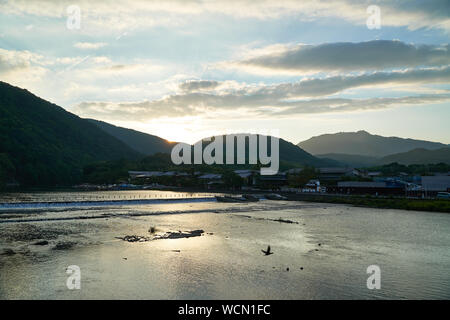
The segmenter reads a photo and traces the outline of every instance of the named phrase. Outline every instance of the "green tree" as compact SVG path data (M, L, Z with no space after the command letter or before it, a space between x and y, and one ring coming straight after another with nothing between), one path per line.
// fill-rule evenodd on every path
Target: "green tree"
M314 167L310 167L308 166L303 168L303 170L297 173L291 174L289 174L288 179L288 184L293 187L302 187L308 183L311 179L317 179L319 176L319 172Z
M14 179L16 169L8 155L4 153L0 153L0 187L4 185L6 183Z
M224 182L225 186L235 188L241 188L243 184L243 179L233 171L226 171L222 174L222 178Z

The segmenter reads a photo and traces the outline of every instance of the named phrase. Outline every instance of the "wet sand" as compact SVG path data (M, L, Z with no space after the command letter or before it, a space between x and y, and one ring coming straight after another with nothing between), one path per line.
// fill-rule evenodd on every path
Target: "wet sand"
M0 299L267 299L393 299L450 298L450 216L446 214L374 209L315 203L275 201L263 201L258 203L232 204L209 202L167 204L45 211L26 211L0 214ZM374 264L381 266L382 290L370 290L366 288L367 267ZM81 270L81 290L69 290L66 285L66 267L77 264ZM171 232L187 232L202 229L200 236L153 239ZM128 242L121 239L127 236L144 237L145 241ZM270 245L274 254L266 256L260 251ZM155 232L149 232L150 227L157 227Z

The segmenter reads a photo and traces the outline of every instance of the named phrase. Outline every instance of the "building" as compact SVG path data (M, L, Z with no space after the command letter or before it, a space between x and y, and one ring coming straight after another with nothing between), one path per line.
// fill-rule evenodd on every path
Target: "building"
M331 168L319 168L319 176L320 180L339 180L343 177L355 177L360 175L359 171L353 168L333 167Z
M143 178L160 177L167 176L165 177L178 176L189 176L190 174L186 172L167 171L163 172L159 171L128 171L129 175L131 179L138 178Z
M222 179L222 174L207 173L198 177L199 180L201 181L205 188L210 189L214 187L215 186L219 186L224 184L223 180Z
M263 188L277 188L277 189L287 184L287 175L284 173L277 173L279 174L271 175L260 175L259 180L260 186Z
M441 175L439 176L422 176L422 187L423 191L429 195L431 195L429 193L433 194L439 192L449 192L450 190L450 176L446 175Z
M134 179L137 178L147 178L152 177L159 176L163 175L163 172L157 171L128 171L130 178Z
M311 193L321 192L320 180L311 180L302 188L302 192L313 192Z
M367 172L367 177L373 178L374 177L378 177L382 175L382 172L378 171L373 171L375 172Z
M259 171L253 170L234 170L234 173L241 177L245 186L252 186L256 184L256 178L259 174Z
M337 187L329 187L327 191L343 194L357 194L380 195L404 195L405 191L405 185L395 182L376 182L354 181L344 181L338 183Z
M214 180L218 180L222 179L222 175L221 174L207 173L198 177L198 179L202 180L206 180L210 181Z
M294 168L290 169L284 172L289 175L290 174L298 174L302 172L303 170L303 168Z

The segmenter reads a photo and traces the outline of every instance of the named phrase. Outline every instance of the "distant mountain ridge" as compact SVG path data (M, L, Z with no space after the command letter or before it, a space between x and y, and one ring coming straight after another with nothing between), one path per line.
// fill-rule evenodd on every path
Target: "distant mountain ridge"
M443 163L450 164L450 147L434 150L430 150L419 148L407 152L395 154L384 157L379 160L379 164L388 164L396 162L402 164L408 165L413 164L432 164Z
M411 139L407 139L396 137L385 137L377 135L373 135L365 131L359 131L357 132L343 132L332 134L326 134L314 137L298 143L298 146L313 155L341 154L362 156L379 158L398 153L407 152L419 148L430 150L445 148L449 146L442 143Z
M433 150L430 150L419 148L406 152L389 155L385 157L380 158L364 156L343 154L331 154L317 155L317 157L322 158L326 157L326 158L335 160L352 167L360 168L376 166L393 163L395 162L403 165L418 164L434 164L443 163L450 164L450 147Z
M330 153L328 154L327 154L315 155L320 158L326 158L335 160L339 162L355 168L369 167L372 166L377 165L379 162L379 158L367 156L357 155L344 154L336 153Z

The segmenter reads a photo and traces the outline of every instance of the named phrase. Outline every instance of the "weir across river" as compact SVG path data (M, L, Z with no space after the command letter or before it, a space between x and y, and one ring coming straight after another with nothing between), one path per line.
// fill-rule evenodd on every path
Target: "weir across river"
M53 199L43 199L46 201L38 201L41 200L37 197L20 201L0 201L0 211L4 210L25 209L59 208L78 207L94 207L117 206L140 205L160 204L171 203L183 203L216 201L214 195L210 194L170 193L158 194L152 193L150 194L143 194L111 195L92 195L80 196L79 194L72 197L67 195L63 196L62 195Z

